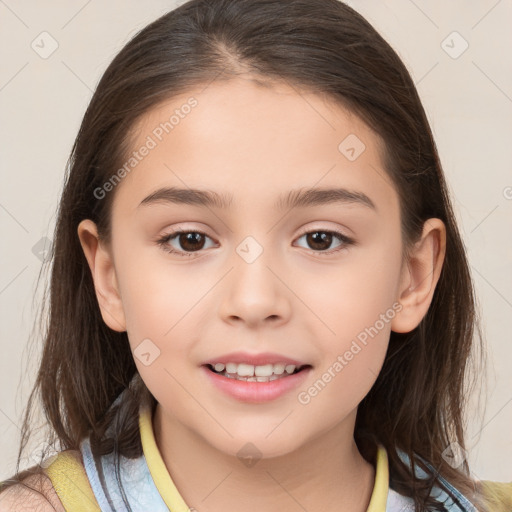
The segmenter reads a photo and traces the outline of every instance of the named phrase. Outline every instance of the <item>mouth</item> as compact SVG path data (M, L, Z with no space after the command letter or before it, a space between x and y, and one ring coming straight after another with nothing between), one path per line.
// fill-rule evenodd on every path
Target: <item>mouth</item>
M259 382L263 383L286 378L312 368L310 364L300 365L286 364L282 363L261 365L257 366L248 364L226 363L216 363L203 365L212 373L231 379L248 382Z
M268 402L285 396L304 383L308 377L313 366L283 356L273 355L261 355L253 357L230 354L225 357L204 363L201 367L208 381L215 389L239 402L255 404ZM242 359L243 363L232 362L234 358Z

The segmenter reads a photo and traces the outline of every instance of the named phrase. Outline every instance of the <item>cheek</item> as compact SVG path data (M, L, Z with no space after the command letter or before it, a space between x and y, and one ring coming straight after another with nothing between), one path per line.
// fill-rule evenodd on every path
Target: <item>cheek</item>
M166 258L166 254L161 248L148 246L146 247L132 247L130 251L119 248L119 257L116 263L119 275L119 284L128 333L135 343L139 338L150 337L163 340L171 335L180 326L187 323L186 317L211 286L212 278L196 266L193 270L188 264L176 264L176 259L171 262Z
M181 403L187 408L187 395L177 382L186 382L195 364L193 354L198 338L198 330L201 324L200 314L206 309L213 308L212 295L208 293L218 278L198 266L183 265L169 262L164 251L158 248L133 249L129 252L120 250L116 266L119 271L119 283L126 322L126 328L135 363L142 378L154 396L162 400L171 393L175 404Z
M373 244L371 249L359 250L355 251L335 264L327 267L321 272L312 273L303 268L301 272L301 278L294 281L294 290L311 312L315 313L321 325L323 322L325 335L331 333L332 342L330 346L342 347L347 340L355 336L364 329L373 325L395 304L401 265L401 254L392 244Z
M331 272L315 277L314 286L308 281L302 281L302 289L299 293L306 298L309 309L317 314L316 340L318 353L322 355L316 378L320 375L320 379L305 397L306 401L321 390L326 400L332 400L336 403L356 406L371 388L382 366L387 350L392 321L400 307L396 299L397 283L400 275L401 253L392 245L381 244L370 251L360 251L357 258L348 259Z

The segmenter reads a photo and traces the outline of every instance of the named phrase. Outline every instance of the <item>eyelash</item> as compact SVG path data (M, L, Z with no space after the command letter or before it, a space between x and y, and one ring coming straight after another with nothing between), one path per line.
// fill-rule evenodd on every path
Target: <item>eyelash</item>
M199 250L194 252L178 251L171 248L167 243L181 234L195 233L210 238L207 234L200 230L188 230L178 229L162 236L156 243L166 252L177 255L180 257L190 257L201 251ZM337 249L328 251L320 251L310 250L310 252L323 256L328 256L334 254L350 245L355 245L356 242L339 231L333 230L327 230L315 229L313 230L303 232L298 238L301 238L305 235L313 233L326 233L335 235L342 244Z

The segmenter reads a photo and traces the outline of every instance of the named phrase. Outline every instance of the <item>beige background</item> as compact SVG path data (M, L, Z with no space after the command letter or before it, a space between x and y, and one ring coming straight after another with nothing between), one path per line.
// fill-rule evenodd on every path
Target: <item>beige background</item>
M476 478L512 481L512 330L512 70L510 52L512 45L512 4L511 0L461 1L392 0L377 2L351 0L350 5L363 14L400 54L413 76L432 125L470 259L476 289L480 302L489 353L489 371L485 415L481 418L471 413L469 460ZM35 370L33 363L27 363L27 341L35 315L34 290L42 260L37 255L44 237L52 238L65 164L85 108L103 71L117 52L143 26L174 7L177 2L158 0L143 2L133 0L30 1L0 0L0 116L1 165L0 218L2 247L0 264L1 352L0 363L0 479L11 475L14 468L22 411ZM40 53L59 47L45 59L31 47L33 43Z

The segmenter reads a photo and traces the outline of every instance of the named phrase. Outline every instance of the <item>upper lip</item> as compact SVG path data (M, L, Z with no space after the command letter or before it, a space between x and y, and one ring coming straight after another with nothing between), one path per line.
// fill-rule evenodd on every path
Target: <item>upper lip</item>
M214 365L217 363L227 363L248 364L256 366L271 364L275 364L284 363L288 365L294 365L298 367L308 365L306 363L290 358L280 354L268 352L255 354L240 351L238 352L232 352L209 360L204 363L204 365Z

